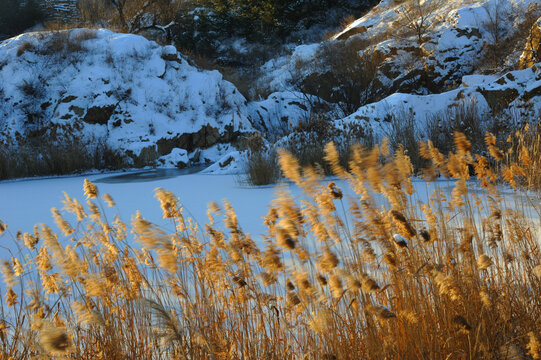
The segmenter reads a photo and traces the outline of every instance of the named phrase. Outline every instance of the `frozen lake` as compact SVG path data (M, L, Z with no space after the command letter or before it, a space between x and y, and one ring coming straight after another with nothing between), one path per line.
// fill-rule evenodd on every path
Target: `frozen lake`
M184 215L194 218L201 226L207 222L207 206L209 202L214 201L221 205L223 199L230 201L236 211L240 225L244 231L251 234L256 241L265 230L262 220L277 191L278 186L253 187L242 184L237 175L205 175L192 172L199 170L194 168L181 170L153 170L80 176L28 179L0 182L0 220L8 225L7 238L16 234L18 230L22 232L32 232L35 223L45 223L58 230L52 218L50 208L55 207L61 210L63 206L64 192L84 203L83 184L85 177L97 184L101 195L108 192L116 202L115 208L105 208L109 219L118 214L123 221L128 222L138 209L147 220L157 224L166 230L173 231L173 227L170 221L162 218L162 212L158 202L154 197L154 190L159 187L172 191L179 198L184 210ZM436 186L448 193L452 190L453 182L448 180L439 180L428 185L422 180L414 179L414 185L416 192L412 200L424 202ZM294 197L302 197L302 192L294 185L287 183L280 186L289 190ZM334 180L343 191L346 197L355 195L346 183L339 180ZM538 210L539 201L533 197L527 201L536 204ZM10 242L3 236L2 246L10 246ZM6 257L6 250L0 247L0 258ZM473 192L480 192L472 182ZM73 222L74 218L67 215L68 220ZM510 199L507 206L513 206ZM510 190L509 199L513 197ZM530 216L536 216L535 211Z

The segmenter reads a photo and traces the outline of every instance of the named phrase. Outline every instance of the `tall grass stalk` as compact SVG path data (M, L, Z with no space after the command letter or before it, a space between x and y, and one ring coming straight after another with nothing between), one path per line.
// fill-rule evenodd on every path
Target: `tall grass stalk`
M449 194L437 188L423 204L415 201L412 164L400 146L393 155L386 144L372 148L353 147L348 172L340 163L338 153L332 142L325 147L325 159L337 177L347 182L356 195L348 198L335 183L327 183L312 166L302 168L292 154L282 151L279 160L283 174L304 191L303 201L283 192L273 201L265 218L266 234L258 243L241 229L240 222L230 204L209 204L209 220L203 229L184 215L177 196L165 190L157 188L155 196L176 230L169 233L136 214L129 223L105 217L105 206L115 206L111 195L101 197L95 184L85 182L86 205L66 195L63 210L52 209L58 232L41 223L33 232L13 235L3 223L0 227L4 237L14 237L13 257L2 264L7 293L3 293L0 327L0 350L4 358L155 359L540 359L541 323L541 256L539 244L539 218L528 215L518 206L507 206L499 191L493 166L507 156L487 134L486 140L491 158L471 154L471 144L462 133L454 134L454 151L445 156L429 143L418 146L429 167L423 171L427 180L439 175L454 179L454 190ZM508 184L517 187L532 163L524 155L519 162L503 166ZM472 192L470 174L473 167L482 191Z

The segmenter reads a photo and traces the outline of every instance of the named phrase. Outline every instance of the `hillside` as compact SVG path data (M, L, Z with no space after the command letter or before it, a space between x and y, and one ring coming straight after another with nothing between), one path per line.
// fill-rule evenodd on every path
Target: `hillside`
M414 155L417 140L430 140L445 146L454 130L464 132L480 144L486 130L504 136L526 122L539 119L539 31L541 8L534 0L428 1L384 0L328 40L295 46L289 55L277 56L258 68L258 59L250 55L250 44L236 37L230 39L256 68L222 68L227 74L203 69L201 58L182 55L173 45L164 46L138 35L117 33L107 30L78 29L24 34L0 43L0 141L4 146L0 153L1 177L29 176L33 174L66 173L91 169L151 166L172 167L216 163L211 172L242 172L248 155L261 152L271 159L276 148L285 147L310 162L319 161L323 144L334 139L345 152L352 143L359 142L370 145L389 137L393 146L409 141L408 151ZM256 133L257 147L253 147L252 135Z
M249 114L258 111L257 104L248 105L244 97L216 71L201 71L193 66L172 46L161 46L140 36L114 33L106 30L80 30L23 34L0 44L0 96L3 100L0 105L0 143L16 148L22 143L78 138L84 145L101 141L109 148L129 157L131 165L154 165L153 159L166 156L156 164L185 166L191 163L215 161L221 152L215 148L220 144L235 144L242 133L255 131ZM264 113L255 121L269 121Z
M372 93L368 100L376 100L396 92L421 94L439 93L459 86L463 76L475 73L489 74L517 69L520 57L533 24L541 14L541 8L535 0L487 0L475 1L453 0L449 1L433 0L425 1L413 0L407 1L383 0L362 17L355 20L327 42L298 46L291 55L273 60L265 65L265 72L269 75L262 78L261 85L267 84L272 91L286 87L313 91L313 83L326 82L315 90L326 99L349 100L339 93L345 91L341 75L347 75L361 87L368 84ZM369 84L360 83L356 74L351 74L352 63L356 65L355 72L373 71ZM362 62L369 62L372 67L363 66ZM339 59L327 59L333 55Z
M537 122L540 117L540 65L539 49L541 7L537 2L527 0L437 1L405 1L383 0L360 18L353 21L327 41L297 46L290 55L275 58L265 64L258 85L271 91L286 89L310 95L333 106L313 111L312 124L296 130L277 142L277 146L286 147L302 158L306 156L306 145L312 153L321 153L320 149L328 141L335 141L345 156L351 144L358 142L370 146L388 138L394 149L402 142L413 159L418 157L417 140L430 140L444 150L451 150L453 131L463 132L472 140L477 151L482 150L485 131L489 131L504 139L511 133L529 122Z

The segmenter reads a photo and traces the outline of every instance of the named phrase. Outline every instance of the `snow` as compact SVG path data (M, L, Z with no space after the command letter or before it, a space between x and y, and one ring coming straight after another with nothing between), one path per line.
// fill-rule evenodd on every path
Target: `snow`
M408 2L389 0L383 0L360 18L354 21L329 41L347 41L355 39L353 46L366 42L367 49L376 50L386 55L385 66L381 66L378 80L388 89L398 89L403 92L422 94L436 92L435 88L456 87L464 75L471 75L473 71L484 66L482 60L489 45L498 45L494 36L494 25L499 25L502 38L514 33L520 28L519 23L525 19L530 5L539 3L535 0L483 0L475 1L453 0L428 0L420 3L428 26L421 47L424 54L422 61L414 51L419 47L417 38L413 33L408 34L407 24L400 14ZM268 85L270 91L294 90L296 85L311 74L324 74L328 69L317 67L316 53L323 44L300 45L289 55L268 61L262 68L263 77L259 81L260 86ZM419 75L425 68L430 70L432 86L419 86ZM513 64L520 55L511 54L504 64ZM299 60L309 63L314 59L314 66L297 67ZM431 4L436 4L435 11L430 8Z
M399 120L408 117L413 117L417 129L425 129L428 121L435 117L444 117L454 108L462 106L475 106L480 117L491 115L492 111L485 96L487 91L499 92L511 89L517 90L518 97L509 103L508 113L520 108L525 118L535 118L541 114L541 103L536 96L532 99L526 99L526 94L541 87L541 68L528 68L528 69L512 71L502 76L486 75L478 75L464 76L462 85L456 89L438 94L422 95L395 93L377 102L360 107L356 112L345 118L336 120L334 125L341 129L349 123L361 124L374 135L376 141L390 136L392 127L391 116L396 116ZM523 103L529 101L531 108L524 108ZM418 135L422 137L427 133L421 130Z
M247 154L236 151L232 151L221 158L212 165L202 171L202 174L223 175L239 175L245 173L245 165L247 158Z
M311 104L315 102L315 96L292 91L273 92L268 98L264 100L249 103L247 108L255 128L264 134L283 135L287 133L301 122L310 118L311 112Z
M172 232L174 228L172 223L162 218L162 213L158 202L153 196L155 188L160 187L171 191L178 196L187 216L192 216L202 226L207 220L206 212L208 203L212 201L220 202L224 199L230 201L237 213L243 230L254 235L265 233L262 218L266 213L276 190L272 187L251 187L239 185L235 175L214 175L193 174L151 181L101 182L105 175L91 175L86 177L97 184L100 194L109 193L117 204L115 208L103 207L111 220L116 213L127 223L137 210L147 219ZM82 187L85 176L9 181L0 182L0 220L8 225L8 229L13 236L19 230L23 232L32 232L34 224L42 222L46 223L56 230L50 210L53 206L62 209L63 191L82 202L85 198ZM5 249L0 248L0 258L5 257ZM293 188L294 195L300 195L300 190ZM3 246L8 244L2 237ZM76 220L68 216L69 221Z
M472 75L467 75L462 77L462 86L467 87L480 86L485 85L492 82L497 80L500 76L492 75L481 75L476 74Z
M24 134L28 127L28 113L39 112L44 122L55 124L81 138L102 137L112 149L130 151L137 156L146 147L155 146L160 139L172 139L187 133L196 133L204 127L213 127L221 136L231 131L248 132L253 131L248 115L247 102L233 84L223 80L222 75L216 71L202 71L192 66L171 46L163 47L138 35L121 34L102 29L97 30L78 29L58 32L27 33L0 43L0 92L3 100L0 105L0 141L13 138L16 132ZM111 108L111 116L98 120L89 119L90 110L95 109L98 113L107 108ZM37 91L25 90L25 84L29 84Z
M273 186L252 187L246 186L234 175L207 175L200 173L178 176L179 172L167 178L157 177L153 180L149 177L139 177L137 173L122 173L123 177L134 175L119 182L118 174L103 175L99 174L86 176L91 181L97 184L100 196L107 193L112 196L116 204L114 208L101 207L109 220L117 215L124 221L129 223L132 216L139 210L144 218L156 224L167 231L174 231L174 224L170 221L162 218L162 211L158 202L153 195L156 188L160 187L173 192L179 199L184 211L184 215L193 218L202 228L207 221L207 206L211 200L220 204L225 198L231 203L237 214L241 228L261 244L261 235L265 234L263 219L277 192L287 190L297 200L303 199L302 191L296 186L288 182ZM0 182L0 221L8 225L8 233L1 236L0 258L8 256L6 248L15 251L14 244L7 240L18 232L32 232L34 224L45 223L58 230L52 220L50 209L54 207L63 209L64 192L84 203L83 182L84 176L65 177L4 181ZM437 188L442 189L446 195L451 193L454 181L441 179L428 184L424 180L412 179L415 192L411 199L412 203L426 203L429 195ZM350 197L357 198L347 183L338 179L326 179L334 182L343 191L345 202ZM508 200L506 205L512 208L517 194L513 191L502 188L502 192ZM474 182L470 182L471 193L479 193L484 192ZM69 214L65 214L67 220L75 223L76 219ZM394 235L394 241L404 240L398 235ZM535 201L533 196L528 202ZM539 217L533 217L537 223Z
M157 161L163 165L163 167L184 167L188 165L189 161L188 154L186 150L177 148L173 148L170 154L162 156Z
M261 68L262 78L257 82L260 84L267 87L275 92L287 90L288 91L295 91L294 87L292 83L292 75L297 71L296 64L299 62L311 61L315 56L320 47L321 43L315 43L311 44L305 44L295 47L291 54L267 61Z

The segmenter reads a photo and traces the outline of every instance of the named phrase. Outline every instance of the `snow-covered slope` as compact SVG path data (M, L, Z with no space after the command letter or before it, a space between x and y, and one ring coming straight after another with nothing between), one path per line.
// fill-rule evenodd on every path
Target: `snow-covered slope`
M480 75L463 76L461 85L456 89L439 94L423 95L396 93L378 102L366 105L348 117L335 121L335 127L342 128L348 124L356 124L362 126L366 131L374 136L374 140L379 141L384 137L388 137L392 133L393 119L400 121L412 120L410 124L416 128L417 137L427 139L430 122L450 120L459 117L463 114L467 116L474 115L481 120L485 119L490 120L498 117L512 121L527 121L541 118L541 64L537 64L528 69L512 71L502 76ZM480 124L481 129L488 124Z
M319 101L316 97L293 91L271 93L268 98L264 100L251 102L248 105L248 109L252 122L258 131L268 137L285 135L289 132L301 122L306 121L310 118L313 104Z
M181 149L191 153L217 144L234 142L240 133L253 131L245 98L237 90L233 84L223 80L218 71L202 71L192 66L171 46L161 46L140 36L116 33L105 30L78 29L67 31L24 34L0 43L0 142L13 142L37 132L72 133L75 137L103 139L111 148L120 150L134 158L150 151L162 156L170 154L174 149ZM175 150L173 155L184 154L184 151Z
M377 76L379 92L384 96L397 92L424 94L441 92L458 85L462 77L487 68L489 57L493 58L502 52L499 66L510 70L518 63L524 40L519 38L519 43L510 39L519 34L521 27L530 16L540 16L541 8L537 0L404 0L383 0L362 17L354 21L329 42L345 41L347 46L352 46L361 53L370 50L384 58L379 67ZM269 82L271 91L287 88L294 88L307 76L306 71L323 76L330 70L324 66L312 66L318 62L309 60L317 57L322 44L300 45L291 55L270 61L264 67L265 78L262 82ZM308 57L308 69L299 68L299 61L306 62Z

